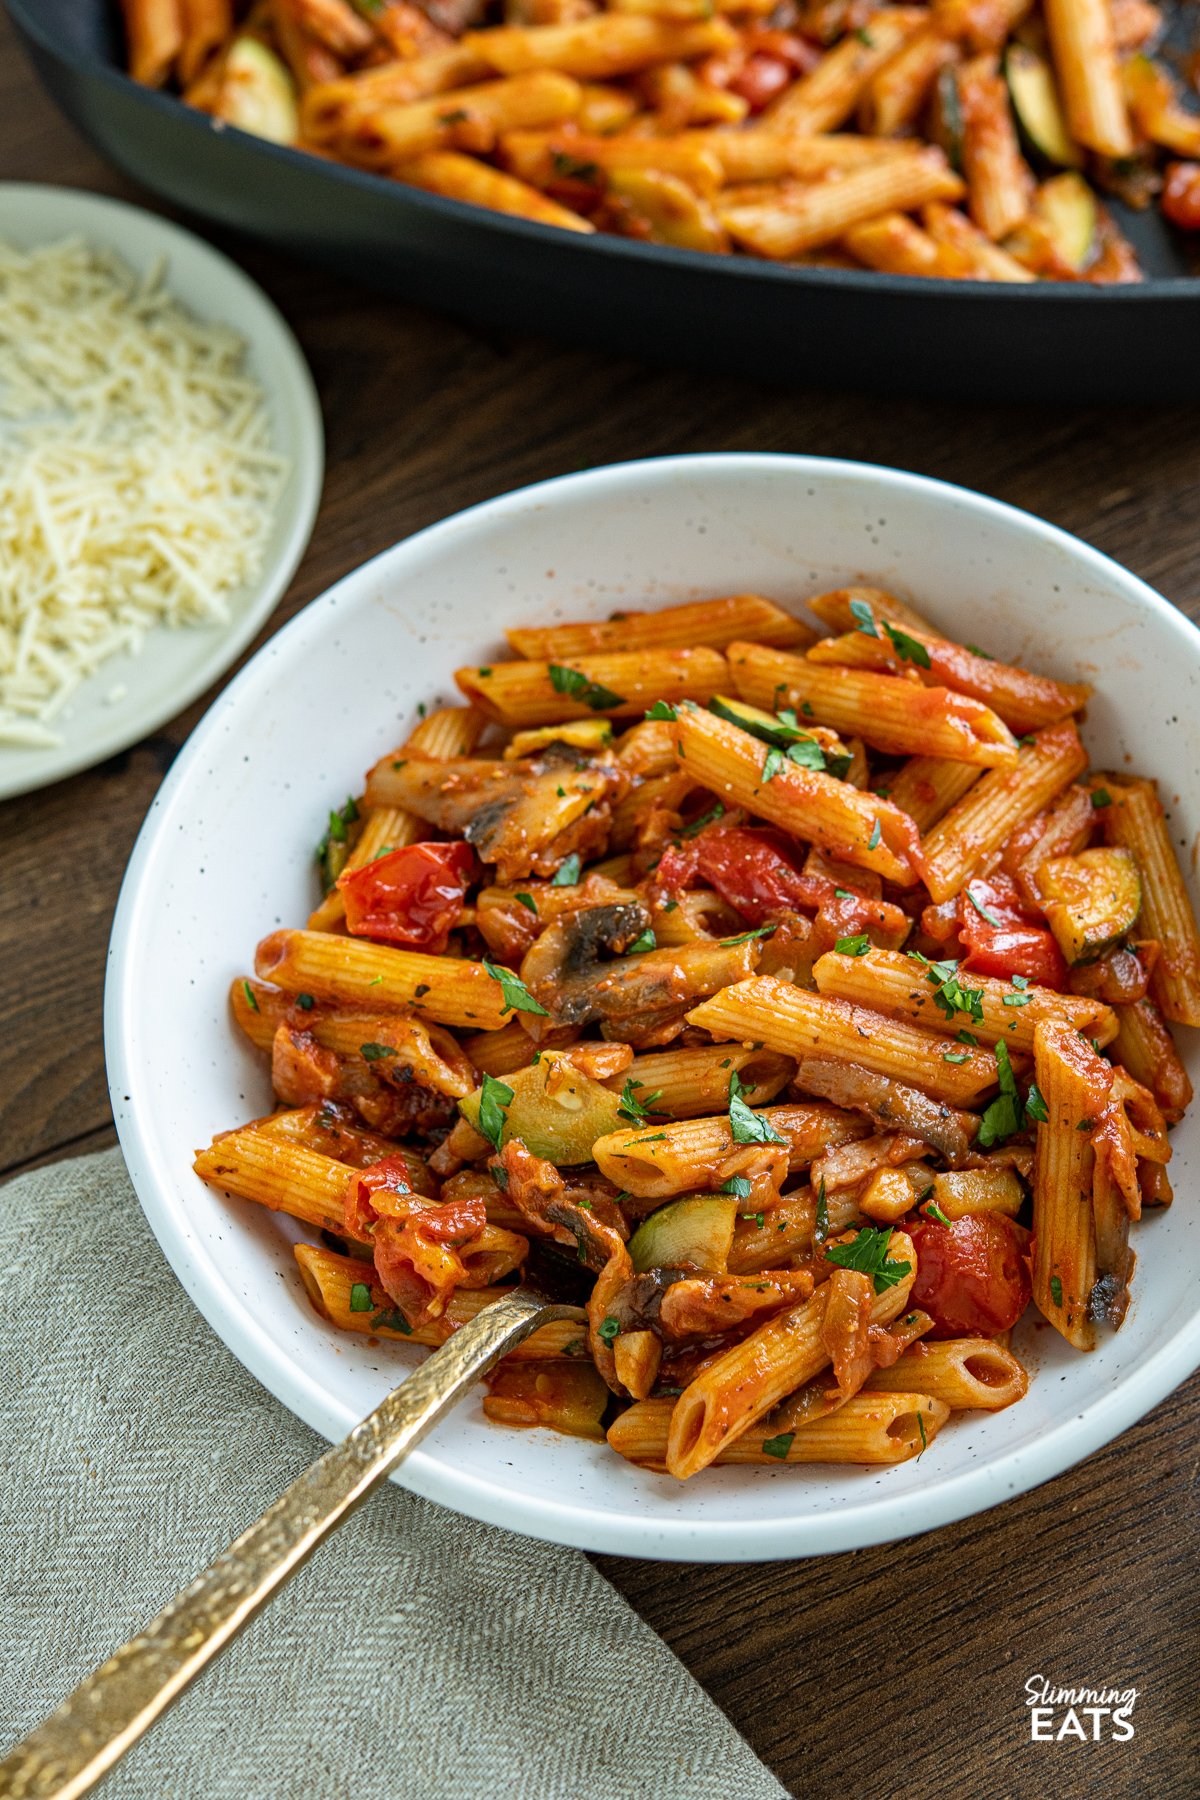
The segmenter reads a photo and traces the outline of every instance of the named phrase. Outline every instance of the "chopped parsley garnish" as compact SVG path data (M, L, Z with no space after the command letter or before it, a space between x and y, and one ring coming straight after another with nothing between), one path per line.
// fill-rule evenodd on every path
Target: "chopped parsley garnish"
M677 709L672 705L662 700L658 700L644 713L644 718L649 721L675 721L678 716Z
M908 955L925 966L928 980L935 988L935 1004L951 1021L958 1012L966 1013L976 1022L983 1022L983 991L964 986L958 977L958 963L954 959L932 962L916 951L908 951Z
M1018 1008L1029 1004L1033 996L1028 994L1015 993L1002 996L1002 1004L1007 1007Z
M887 1251L893 1234L891 1228L883 1229L870 1226L859 1227L850 1243L826 1246L825 1259L839 1266L867 1273L873 1278L876 1293L881 1293L890 1287L898 1284L910 1273L911 1265L907 1262L887 1258Z
M965 1064L968 1060L968 1054L966 1051L954 1052L948 1050L943 1052L943 1060L951 1064Z
M447 125L454 125L466 122L470 115L466 109L459 108L438 116L438 122Z
M733 1176L723 1183L719 1192L731 1195L738 1199L749 1199L752 1189L752 1184L749 1178L742 1176Z
M754 1214L740 1214L742 1220L755 1223L758 1230L762 1230L764 1226L765 1214L761 1211Z
M579 884L582 867L582 861L579 853L573 853L566 858L551 878L551 885L560 887Z
M1002 921L992 912L979 901L975 897L969 884L966 890L968 900L978 914L988 923L997 929L1003 929Z
M505 1083L486 1073L481 1086L477 1125L481 1134L499 1151L501 1138L507 1118L507 1110L514 1098L514 1090Z
M296 995L296 1004L303 1010L308 1011L313 1009L314 1003L314 999L312 995L308 993L300 993Z
M916 1415L922 1446L922 1455L927 1448L927 1436L922 1413L919 1407Z
M931 666L929 653L924 644L901 629L893 627L885 621L883 628L901 660L911 662L917 666L928 670Z
M735 1069L730 1073L729 1092L729 1121L732 1138L735 1143L785 1144L789 1141L776 1131L764 1115L755 1113L743 1098L745 1090Z
M412 1334L412 1328L399 1307L394 1307L376 1313L371 1322L373 1328L395 1331L407 1336Z
M708 704L708 710L770 746L763 767L760 785L764 785L778 773L786 759L805 769L842 775L849 766L850 757L826 752L818 741L799 728L794 710L784 709L774 715L774 720L764 720L746 716L714 695Z
M618 1319L610 1315L605 1318L598 1329L597 1335L607 1345L611 1345L620 1332L620 1323Z
M1102 809L1112 804L1112 795L1106 788L1098 788L1091 791L1091 803L1094 809Z
M734 947L751 940L764 938L774 933L778 928L777 924L767 924L747 931L737 936L718 941L722 947Z
M623 697L600 684L591 680L581 672L555 663L550 663L548 672L555 691L580 702L594 711L609 709L623 704Z
M877 817L867 846L869 851L873 851L880 843L882 834L881 827L881 822Z
M1076 1127L1077 1131L1082 1132L1091 1132L1095 1127L1096 1122L1094 1118L1086 1118L1079 1121Z
M490 666L478 667L476 672L478 677L482 679L490 678L493 672Z
M369 1285L357 1281L351 1285L349 1300L349 1310L353 1313L372 1311L373 1305Z
M1043 1097L1036 1084L1031 1084L1025 1104L1025 1112L1027 1120L1032 1119L1038 1123L1048 1122L1048 1110Z
M853 957L860 957L866 955L872 947L868 936L865 932L841 938L836 940L834 947L836 953Z
M815 716L814 708L809 701L805 700L801 702L800 711L807 717L811 718Z
M369 1062L395 1057L398 1053L394 1047L376 1042L371 1042L360 1045L360 1054Z
M598 165L593 161L581 161L564 152L552 151L553 172L560 177L589 183L595 181L599 173Z
M759 785L764 785L774 778L774 777L784 765L786 759L784 751L777 747L771 747L767 751L764 761Z
M879 634L872 609L869 604L860 599L851 599L849 606L850 613L856 622L856 628L866 635L877 638Z
M1063 1303L1063 1293L1061 1279L1056 1275L1051 1277L1049 1285L1052 1300L1055 1305L1061 1307Z
M531 912L537 915L538 911L536 902L532 896L525 892L518 892L515 896L516 900Z
M716 801L710 809L682 829L680 834L681 838L690 838L696 835L709 824L722 817L725 812L724 804L720 801Z
M817 1198L815 1217L815 1238L818 1243L823 1243L828 1236L829 1226L825 1177L822 1177Z
M495 965L484 959L483 966L487 973L500 984L503 1000L502 1015L510 1011L520 1011L541 1016L549 1016L547 1011L530 993L521 979L508 970Z
M653 1102L662 1097L662 1090L656 1090L646 1095L645 1099L639 1098L635 1090L643 1085L632 1078L627 1078L617 1109L619 1116L627 1119L636 1124L641 1124L646 1120L653 1108Z
M763 1441L762 1448L764 1453L780 1460L786 1460L792 1444L795 1434L791 1432L785 1432Z
M985 660L991 661L996 659L992 655L976 645L967 643L966 647L971 653Z
M648 926L627 948L624 954L629 955L651 951L657 948L657 941L654 929Z
M969 1031L964 1028L955 1033L957 1042L972 1046L978 1046L979 1041L977 1037Z
M926 1203L924 1208L926 1215L933 1218L943 1225L949 1226L951 1221L935 1201L931 1200Z
M1028 1107L1021 1102L1012 1069L1007 1045L1002 1040L995 1046L1001 1093L987 1108L982 1116L977 1142L982 1149L1004 1141L1024 1126L1027 1121ZM1039 1094L1038 1103L1044 1106Z
M259 1004L248 979L243 979L242 986L245 998L247 1003L253 1012L258 1013L260 1012Z

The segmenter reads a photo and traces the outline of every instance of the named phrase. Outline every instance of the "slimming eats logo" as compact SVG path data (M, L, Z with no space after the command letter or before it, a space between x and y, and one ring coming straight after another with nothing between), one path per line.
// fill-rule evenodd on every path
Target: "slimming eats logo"
M1029 1678L1025 1683L1026 1704L1030 1711L1031 1741L1060 1742L1065 1740L1125 1742L1136 1735L1131 1716L1138 1693L1137 1688L1103 1689L1054 1687L1040 1674Z

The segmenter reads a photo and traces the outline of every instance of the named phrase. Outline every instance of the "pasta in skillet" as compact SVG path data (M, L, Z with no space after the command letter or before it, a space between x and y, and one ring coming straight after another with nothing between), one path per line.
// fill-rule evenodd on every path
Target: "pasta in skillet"
M599 231L690 250L960 280L1125 282L1141 279L1137 257L1101 195L1143 208L1156 199L1176 227L1200 229L1200 126L1167 62L1154 55L1170 21L1156 0L954 0L880 6L873 0L504 0L256 0L236 23L233 0L124 0L130 73L151 86L175 81L185 101L219 120L436 194L584 235Z
M509 633L513 659L457 672L466 705L438 708L368 773L363 793L332 814L318 853L326 892L304 927L271 932L231 991L236 1024L269 1059L279 1110L217 1137L194 1164L205 1182L298 1219L315 1239L294 1251L311 1304L332 1325L380 1338L436 1346L533 1264L586 1303L587 1322L545 1325L488 1377L487 1417L602 1440L633 1463L686 1480L714 1463L897 1463L924 1452L953 1412L1004 1408L1024 1395L1028 1377L1008 1338L1030 1305L1078 1351L1123 1322L1134 1266L1129 1226L1171 1200L1169 1132L1192 1098L1170 1027L1200 1025L1200 937L1152 780L1092 773L1076 727L1090 688L1013 667L951 640L893 595L854 587L808 600L817 628L752 594Z

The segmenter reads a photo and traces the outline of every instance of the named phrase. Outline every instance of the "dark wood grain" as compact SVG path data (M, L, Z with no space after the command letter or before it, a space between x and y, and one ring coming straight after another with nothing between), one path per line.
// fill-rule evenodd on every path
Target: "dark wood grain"
M899 1546L771 1567L685 1567L598 1558L601 1567L668 1641L793 1792L822 1800L913 1795L923 1800L993 1800L999 1796L1189 1796L1196 1792L1197 1519L1200 1383L1195 1380L1115 1446L1054 1483L982 1516ZM218 240L265 286L295 327L315 371L328 427L328 480L313 544L270 630L364 558L447 513L528 481L610 460L703 449L806 451L887 463L958 481L1042 514L1125 562L1193 615L1200 614L1200 422L1194 410L986 410L780 390L768 368L759 387L476 333L237 243ZM210 695L146 743L90 772L0 809L0 1171L110 1141L100 1034L105 945L122 873L148 801ZM7 179L55 180L150 202L100 163L41 96L0 17L0 170ZM1060 1685L1137 1686L1136 1736L1130 1744L1030 1744L1023 1683L1038 1672ZM821 366L820 346L797 343L793 377Z

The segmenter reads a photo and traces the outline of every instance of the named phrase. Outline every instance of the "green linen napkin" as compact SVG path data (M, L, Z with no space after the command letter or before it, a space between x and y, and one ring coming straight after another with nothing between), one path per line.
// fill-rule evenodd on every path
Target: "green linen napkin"
M668 1800L779 1800L785 1792L671 1652L578 1552L534 1542L460 1517L385 1483L107 1780L102 1792L135 1800ZM6 1747L29 1729L265 1508L324 1445L241 1368L182 1291L145 1223L118 1151L45 1167L0 1190L0 1491L4 1552L0 1577L0 1738Z

